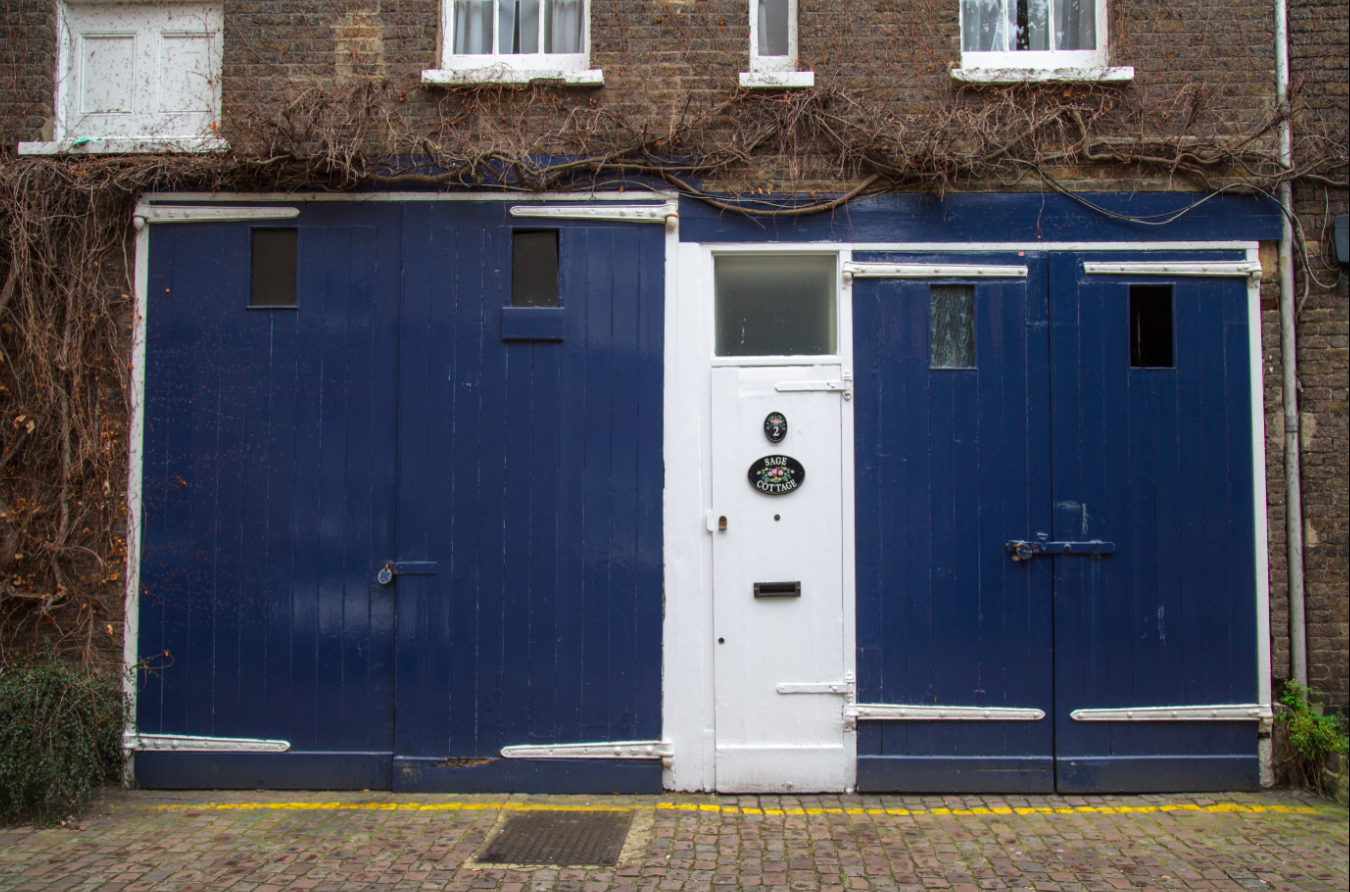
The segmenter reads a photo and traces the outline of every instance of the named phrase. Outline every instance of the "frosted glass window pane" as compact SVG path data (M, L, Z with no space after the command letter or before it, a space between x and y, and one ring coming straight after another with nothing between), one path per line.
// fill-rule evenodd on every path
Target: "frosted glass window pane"
M548 0L548 24L545 53L574 54L583 52L582 33L584 7L582 0Z
M174 113L211 113L215 89L211 81L212 73L213 38L205 34L162 34L161 39L161 72L173 72L173 76L161 78L159 111Z
M130 34L118 35L82 35L81 40L81 95L80 111L84 114L134 113L135 55L135 36Z
M789 0L759 0L757 29L758 33L758 56L786 56L789 52Z
M933 285L930 292L930 368L975 368L974 331L974 287L969 285L953 285L943 286Z
M836 262L834 256L759 255L755 256L722 256L715 259L715 351L717 356L760 356L833 355L836 351Z
M492 50L493 21L496 3L492 0L455 0L454 7L453 34L453 53L458 54L490 54Z
M539 42L540 0L499 0L499 27L498 50L501 54L539 53Z
M1058 0L1055 14L1056 49L1065 50L1096 50L1095 20L1096 0Z

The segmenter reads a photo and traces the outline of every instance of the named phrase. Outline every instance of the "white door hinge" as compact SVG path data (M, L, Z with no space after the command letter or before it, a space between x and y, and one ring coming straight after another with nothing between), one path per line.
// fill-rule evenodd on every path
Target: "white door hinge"
M844 400L851 400L853 396L853 374L849 371L844 371L841 375L841 380L831 381L796 381L780 382L774 386L777 392L799 392L818 391L837 392L842 393Z

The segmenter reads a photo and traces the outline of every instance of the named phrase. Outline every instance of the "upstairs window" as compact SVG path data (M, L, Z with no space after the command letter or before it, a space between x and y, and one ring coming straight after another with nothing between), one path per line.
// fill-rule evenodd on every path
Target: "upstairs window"
M740 86L751 89L777 89L811 87L814 83L814 72L798 70L798 29L797 22L798 0L749 0L750 26L749 71L740 75Z
M958 80L986 81L994 83L1043 80L1115 82L1132 80L1133 68L1107 68L1106 0L960 0L962 47L961 68L953 72Z
M527 83L534 80L555 80L578 85L602 85L602 72L589 69L589 0L442 0L442 68L423 72L424 83Z
M174 0L117 4L68 0L58 4L57 76L52 139L46 143L20 143L20 153L77 152L193 151L224 148L220 135L223 3Z

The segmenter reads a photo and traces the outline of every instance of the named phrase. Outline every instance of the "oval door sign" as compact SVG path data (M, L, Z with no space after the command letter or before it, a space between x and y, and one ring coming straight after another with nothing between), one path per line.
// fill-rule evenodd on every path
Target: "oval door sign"
M783 455L769 455L758 460L749 468L748 478L752 486L763 493L776 496L791 493L801 486L805 478L804 466L794 458Z

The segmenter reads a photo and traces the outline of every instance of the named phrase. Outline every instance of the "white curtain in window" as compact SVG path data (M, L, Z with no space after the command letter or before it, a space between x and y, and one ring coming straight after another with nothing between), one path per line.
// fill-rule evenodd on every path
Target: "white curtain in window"
M456 0L453 5L453 44L452 51L456 54L487 54L492 52L493 19L495 3L491 0Z
M548 28L545 53L568 53L573 54L583 52L582 32L584 13L584 0L548 0Z
M1007 8L1002 0L963 0L962 7L963 30L962 45L963 50L974 52L1005 51L1008 47L1006 38L1008 21ZM1015 16L1013 22L1015 28Z
M1056 48L1062 50L1096 50L1095 20L1096 0L1057 0L1055 17Z
M1019 30L1019 39L1011 49L1022 49L1036 51L1043 51L1051 49L1049 42L1049 0L1025 0L1026 29L1024 34ZM1017 12L1022 13L1020 7Z
M757 14L758 56L786 56L789 52L789 0L759 0Z
M539 48L540 0L498 0L498 52L502 54L537 53Z

